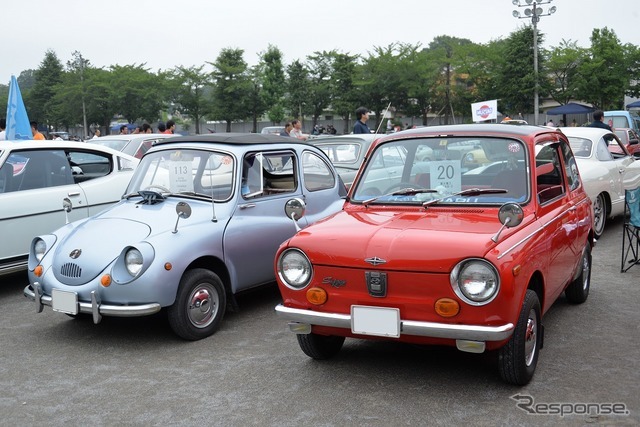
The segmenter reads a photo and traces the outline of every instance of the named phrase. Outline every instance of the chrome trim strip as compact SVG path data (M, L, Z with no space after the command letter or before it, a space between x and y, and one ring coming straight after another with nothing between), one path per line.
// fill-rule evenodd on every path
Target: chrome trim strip
M580 202L564 211L560 214L550 220L540 228L534 231L530 234L515 244L497 257L497 259L500 259L506 255L511 251L531 238L536 234L542 231L546 228L553 222L557 220L569 212L575 210L580 204L587 203L588 199L585 198Z
M473 325L459 325L403 320L401 318L401 335L408 335L450 339L458 339L478 341L499 341L507 339L512 335L514 328L512 323L494 327ZM351 314L322 313L309 310L292 308L279 304L275 309L278 316L291 321L321 326L341 328L351 330Z
M161 310L160 304L156 303L148 303L150 304L130 305L126 306L122 305L112 305L98 304L96 305L99 315L118 317L133 317L144 316L154 314ZM91 302L86 302L78 301L78 313L95 314ZM23 293L25 297L37 303L35 292L31 289L31 285L27 285L24 289ZM51 306L52 302L51 296L43 295L39 299L41 304Z
M2 220L6 220L19 219L24 218L37 217L41 215L63 212L62 208L57 210L53 210L44 212L39 212L31 214L15 216L11 217L3 217ZM74 206L73 209L83 209L102 208L110 206L115 204L121 200L120 199L113 201L108 201L103 203L99 203L88 205L78 206Z

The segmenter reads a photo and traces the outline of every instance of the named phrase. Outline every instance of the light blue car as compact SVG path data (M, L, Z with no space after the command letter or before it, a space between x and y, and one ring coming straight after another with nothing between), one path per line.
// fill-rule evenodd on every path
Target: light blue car
M128 317L149 315L166 308L170 325L177 335L188 340L197 340L213 334L218 328L227 308L238 308L234 296L239 292L274 281L274 257L279 245L299 229L341 210L346 194L345 186L325 154L318 148L292 139L273 135L227 134L171 138L158 142L145 154L120 202L90 218L70 223L52 233L35 237L31 243L28 264L29 284L24 290L25 296L35 302L39 313L45 305L71 316L92 315L94 323L100 322L102 316Z

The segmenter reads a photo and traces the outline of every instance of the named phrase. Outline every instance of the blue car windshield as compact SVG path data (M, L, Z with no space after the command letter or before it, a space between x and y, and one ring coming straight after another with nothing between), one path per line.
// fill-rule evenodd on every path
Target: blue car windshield
M126 193L131 194L142 190L151 189L164 193L181 195L193 195L212 198L217 201L223 201L229 199L233 193L234 176L236 172L235 161L233 157L227 153L211 151L188 149L170 149L147 154L140 162L130 183Z
M395 140L379 145L371 155L352 194L351 201L358 202L392 204L419 204L433 200L455 204L500 204L510 201L523 203L529 200L530 189L526 146L520 141L507 138L485 137L433 137ZM477 189L481 191L467 191Z

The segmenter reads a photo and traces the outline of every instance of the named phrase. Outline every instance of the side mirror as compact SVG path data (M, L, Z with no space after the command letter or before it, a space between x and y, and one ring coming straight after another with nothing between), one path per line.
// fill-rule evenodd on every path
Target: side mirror
M294 198L287 201L284 208L286 216L294 221L296 227L296 231L300 231L297 221L302 218L305 212L306 205L303 199L299 198Z
M185 202L179 202L176 206L177 219L173 233L173 234L177 233L177 229L178 223L181 218L186 219L187 219L191 216L192 210L189 204Z
M506 203L502 205L498 213L498 218L502 225L496 234L492 237L491 241L497 242L502 231L506 228L516 227L523 221L524 215L522 208L519 204L515 203Z
M68 213L71 212L72 208L72 203L70 199L65 197L63 200L63 209L65 213L65 224L69 224L69 220Z

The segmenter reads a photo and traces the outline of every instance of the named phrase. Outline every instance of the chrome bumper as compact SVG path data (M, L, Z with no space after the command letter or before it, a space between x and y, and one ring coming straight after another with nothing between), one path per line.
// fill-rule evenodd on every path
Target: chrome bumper
M102 316L125 317L134 317L150 315L159 312L161 308L160 304L154 303L135 305L112 305L102 304L96 292L92 290L91 295L91 302L78 301L78 313L92 314L94 323L100 323ZM52 306L52 300L51 296L43 295L39 285L37 282L32 285L27 285L23 292L24 296L36 303L36 312L41 312L44 305Z
M401 320L401 335L408 335L459 340L482 341L501 341L507 339L512 335L514 327L512 323L494 327L471 325L461 325ZM280 304L275 309L278 316L297 323L340 328L351 330L351 316L347 314L324 313L301 309L290 308Z

